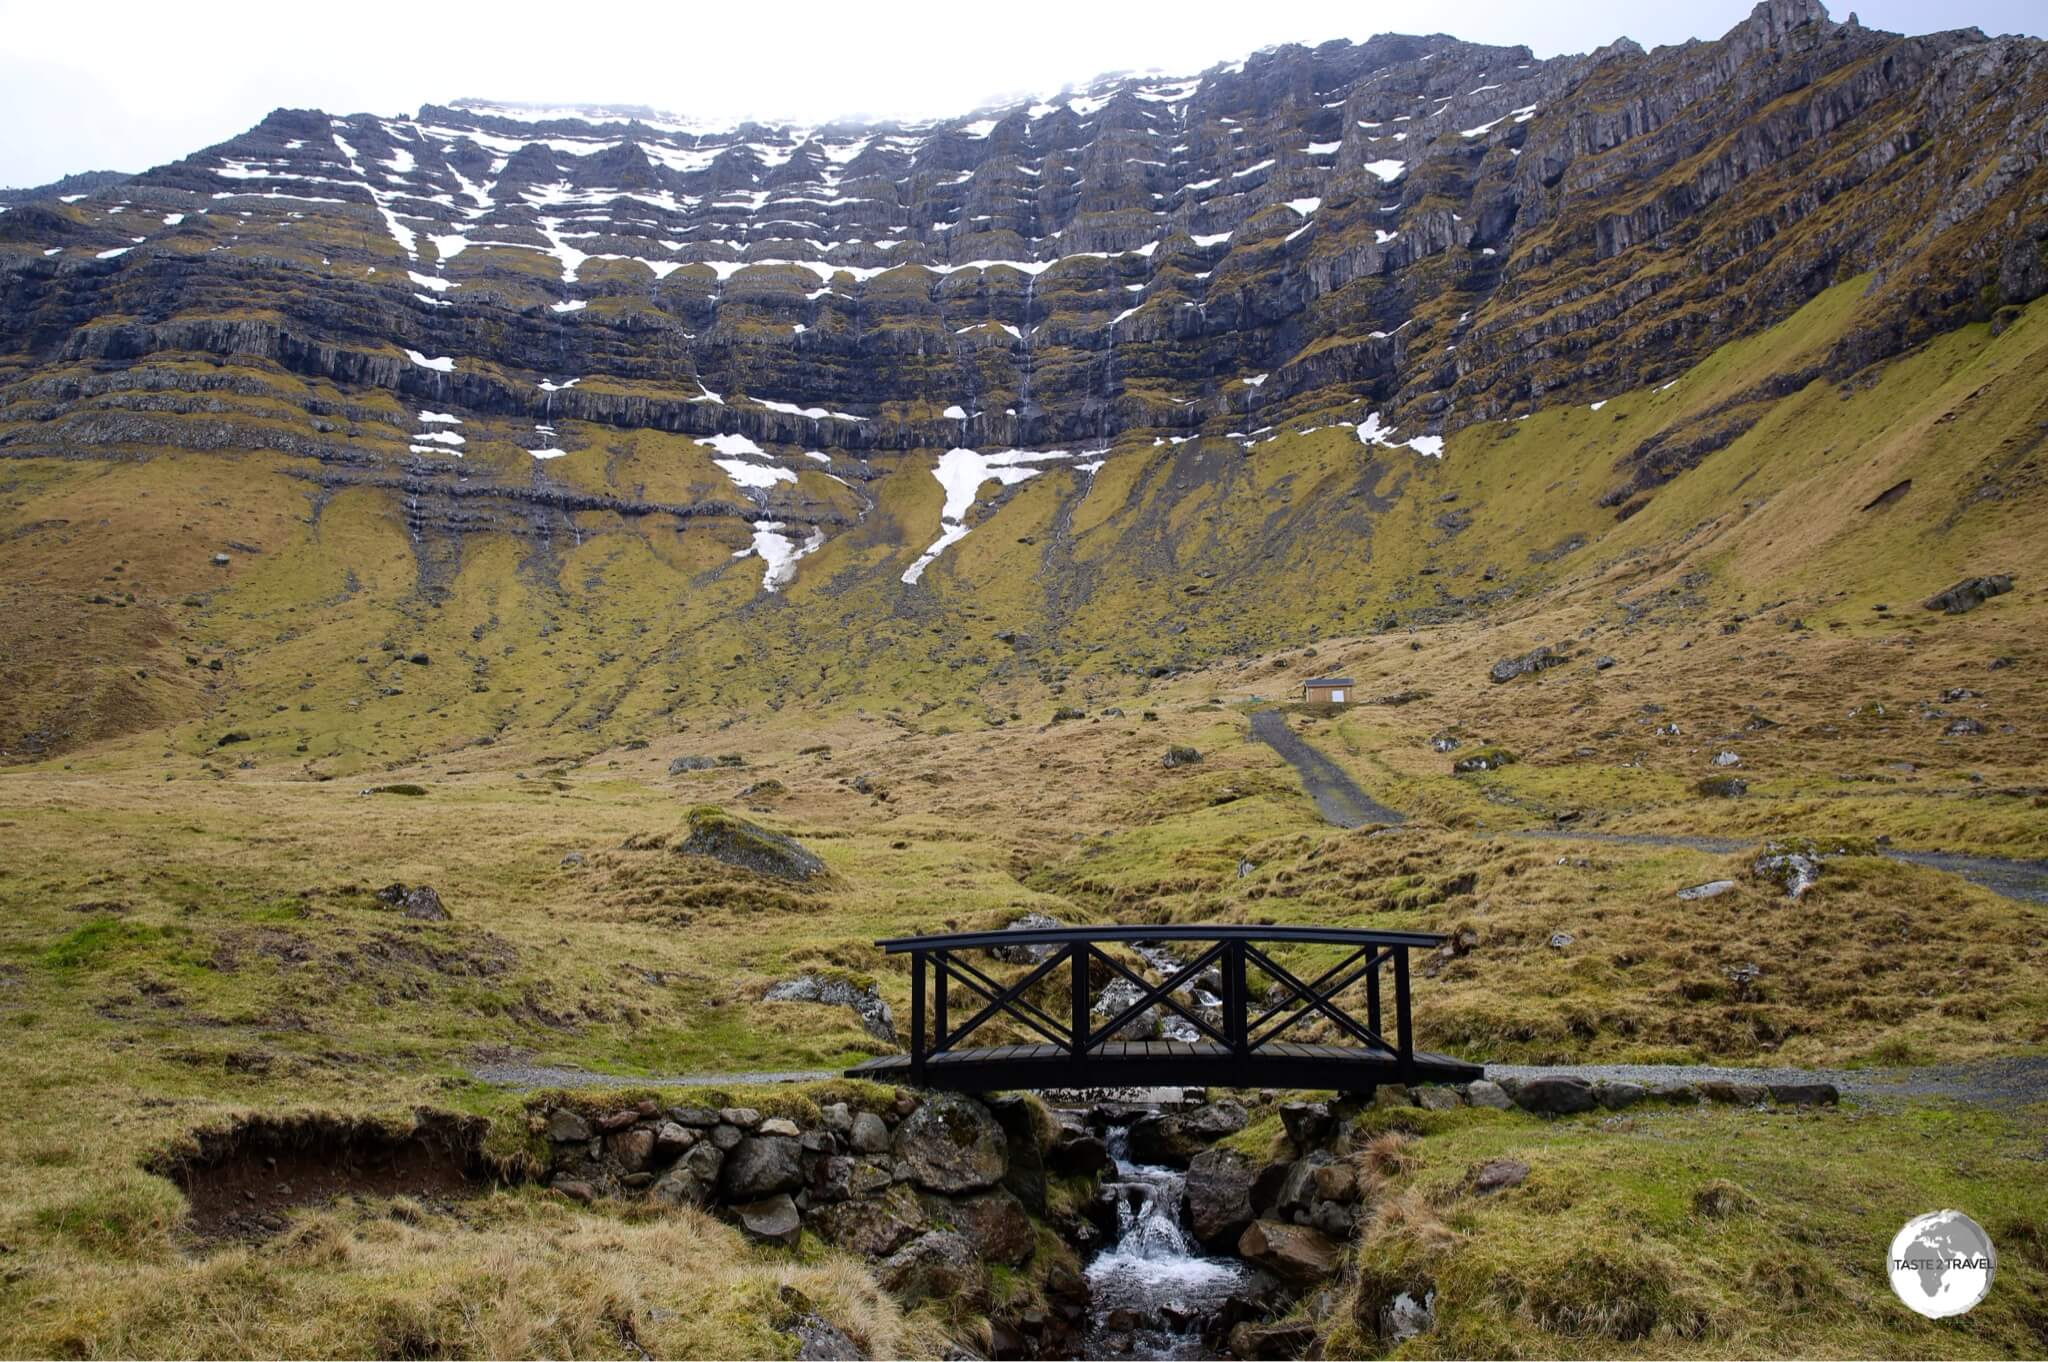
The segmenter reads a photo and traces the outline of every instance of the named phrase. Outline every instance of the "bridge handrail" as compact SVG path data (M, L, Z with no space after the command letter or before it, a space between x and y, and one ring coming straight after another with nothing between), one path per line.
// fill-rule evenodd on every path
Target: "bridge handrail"
M911 956L910 1066L913 1080L922 1083L929 1063L950 1054L972 1033L999 1016L1021 1025L1067 1055L1074 1069L1115 1038L1125 1023L1154 1007L1173 1013L1235 1060L1246 1083L1256 1083L1255 1057L1279 1052L1280 1036L1305 1019L1319 1017L1362 1046L1388 1055L1403 1082L1412 1079L1415 1066L1410 988L1410 952L1437 947L1444 939L1438 934L1295 925L1207 924L1107 924L952 933L881 940L879 947ZM1177 961L1162 984L1142 979L1101 947L1112 942L1193 941L1209 943L1192 961ZM1017 946L1051 947L1021 978L1006 984L965 961L963 952ZM1346 948L1346 957L1311 979L1298 976L1268 952L1279 944L1328 944ZM1137 991L1106 1024L1097 1025L1090 965L1097 961ZM1172 995L1205 967L1219 971L1220 1017L1213 1020ZM1049 1012L1029 995L1064 965L1069 1005ZM1395 1022L1391 1038L1383 1029L1380 971L1392 964ZM1366 1016L1362 1022L1336 1003L1336 997L1356 982L1366 985ZM949 985L956 982L975 1000L971 1018L955 1026ZM1280 987L1264 989L1263 1011L1254 1017L1248 970L1256 967Z
M875 942L888 953L941 949L958 950L1020 945L1173 940L1228 941L1432 948L1441 945L1446 938L1432 933L1284 925L1196 924L1119 925L1009 929L889 938Z

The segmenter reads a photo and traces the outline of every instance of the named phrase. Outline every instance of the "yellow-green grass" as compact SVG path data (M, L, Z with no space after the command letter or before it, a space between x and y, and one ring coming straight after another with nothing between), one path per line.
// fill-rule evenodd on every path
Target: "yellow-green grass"
M1399 1121L1428 1133L1398 1143L1383 1136L1363 1156L1379 1203L1355 1253L1356 1274L1342 1301L1323 1321L1328 1355L1374 1352L1381 1312L1398 1293L1433 1294L1437 1326L1403 1346L1400 1356L1714 1357L2028 1356L2041 1349L2048 1275L2037 1164L2041 1108L1975 1112L1921 1105L1902 1111L1841 1110L1796 1114L1651 1107L1553 1122L1478 1110ZM1911 1312L1889 1289L1885 1260L1892 1235L1912 1217L1953 1206L1985 1225L1999 1251L1997 1281L1985 1301L1966 1316L1931 1322ZM1500 1157L1526 1162L1531 1172L1520 1186L1481 1196L1467 1182L1476 1166Z

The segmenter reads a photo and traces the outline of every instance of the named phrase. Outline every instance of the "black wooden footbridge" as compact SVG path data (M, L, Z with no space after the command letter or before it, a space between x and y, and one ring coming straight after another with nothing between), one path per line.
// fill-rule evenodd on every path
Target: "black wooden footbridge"
M1467 1082L1484 1076L1482 1067L1415 1048L1411 1015L1410 951L1434 949L1443 939L1431 934L1289 926L1152 926L1038 927L891 939L877 943L888 952L912 955L910 1053L873 1058L847 1071L851 1077L965 1091L1170 1085L1174 1084L1368 1091L1385 1082ZM1141 958L1177 961L1154 982L1102 948L1111 943L1164 948ZM1301 946L1336 948L1337 961L1307 980L1275 958ZM1007 983L967 958L997 948L1032 965ZM1037 1039L1026 1043L967 1045L973 1034L999 1017ZM1149 1011L1170 1022L1185 1039L1123 1039ZM1313 1016L1337 1043L1301 1043L1284 1037ZM1362 1020L1337 1000L1354 987L1364 995ZM1382 1004L1388 966L1391 970L1392 1036L1386 1030ZM954 985L972 1012L956 1021ZM1266 977L1254 991L1253 970Z

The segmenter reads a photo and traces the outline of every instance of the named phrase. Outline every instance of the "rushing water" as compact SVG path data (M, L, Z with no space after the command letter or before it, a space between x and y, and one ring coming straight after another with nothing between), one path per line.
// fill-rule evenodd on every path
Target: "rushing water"
M1159 1018L1159 1034L1164 1039L1183 1042L1203 1041L1211 1039L1170 1009L1154 1008ZM1132 949L1156 971L1161 981L1170 978L1182 968L1184 963L1169 950L1161 946L1141 942L1133 944ZM1175 994L1186 1002L1190 1002L1211 1022L1220 1026L1214 1019L1221 1006L1221 999L1214 994L1193 985L1183 985ZM1131 988L1123 1006L1140 996L1138 990Z
M1185 1179L1179 1170L1131 1162L1126 1127L1112 1127L1105 1136L1115 1171L1104 1180L1118 1200L1117 1240L1090 1263L1085 1271L1092 1299L1087 1355L1183 1359L1208 1357L1201 1337L1202 1321L1217 1312L1249 1275L1241 1263L1205 1256L1180 1221ZM1136 1317L1133 1327L1111 1328L1112 1316L1122 1325L1121 1311Z

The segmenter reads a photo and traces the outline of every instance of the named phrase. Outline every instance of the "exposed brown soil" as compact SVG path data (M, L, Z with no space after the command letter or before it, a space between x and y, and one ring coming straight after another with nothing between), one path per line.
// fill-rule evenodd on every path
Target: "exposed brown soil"
M203 1241L261 1238L283 1230L287 1210L351 1197L378 1198L404 1196L437 1205L478 1195L493 1178L480 1153L486 1123L479 1118L423 1111L411 1131L397 1130L374 1123L322 1115L249 1118L224 1131L196 1132L196 1147L151 1161L148 1170L172 1179L188 1196L190 1229Z

